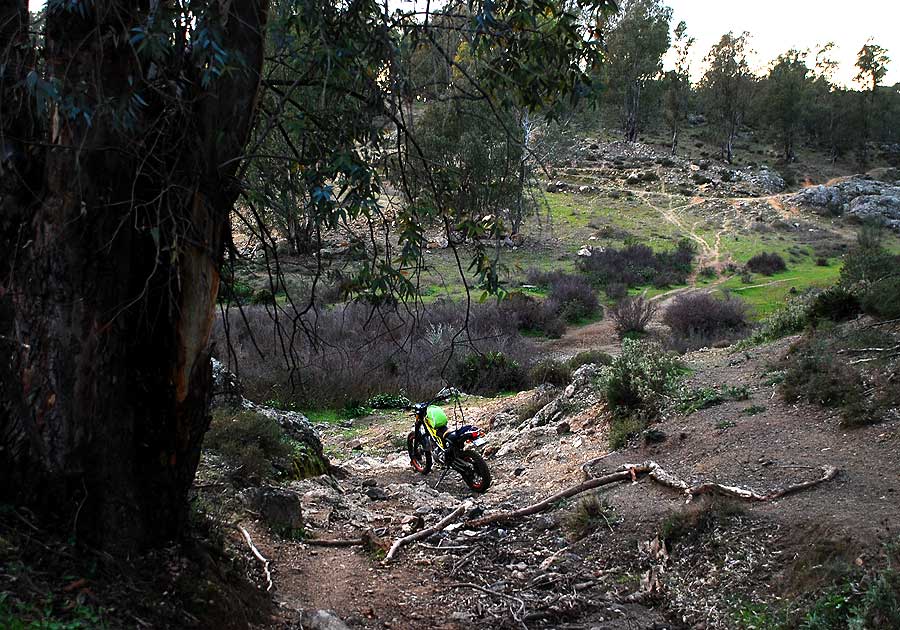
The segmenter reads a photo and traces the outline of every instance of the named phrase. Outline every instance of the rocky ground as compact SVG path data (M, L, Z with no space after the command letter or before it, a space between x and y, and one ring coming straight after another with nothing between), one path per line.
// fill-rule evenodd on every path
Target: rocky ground
M425 478L411 470L401 442L411 422L396 412L352 420L348 426L317 426L335 467L332 474L289 483L271 490L292 513L302 534L292 539L272 534L266 524L271 517L258 496L236 495L237 517L272 566L272 595L279 605L271 626L314 628L732 628L740 610L802 593L818 580L814 559L824 550L861 565L873 558L882 542L897 538L900 420L851 431L841 428L837 417L817 407L785 404L774 390L772 370L793 340L787 339L747 351L708 350L686 355L693 372L688 387L729 386L744 393L739 398L688 415L675 413L654 426L653 440L640 440L620 451L608 453L608 411L593 385L596 366L581 367L569 388L538 390L496 400L474 399L455 410L457 421L473 422L488 431L490 442L484 450L495 481L485 495L473 495L454 472L437 485L439 470ZM647 480L613 485L593 494L602 499L600 515L585 527L577 525L583 496L565 501L538 515L470 530L460 523L485 514L523 507L592 476L650 459L689 482L711 481L765 491L821 476L820 465L839 468L835 480L767 504L696 501L686 507L683 495ZM394 561L384 563L384 549L393 539L433 524L462 503L466 514L444 531L401 549ZM198 491L231 496L215 479L224 472L207 456ZM362 539L366 544L325 548L315 541Z

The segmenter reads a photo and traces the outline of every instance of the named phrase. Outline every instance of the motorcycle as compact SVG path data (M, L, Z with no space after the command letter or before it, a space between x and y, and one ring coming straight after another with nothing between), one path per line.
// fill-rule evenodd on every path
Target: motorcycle
M482 456L474 449L483 445L487 441L479 427L467 424L449 432L447 428L448 420L445 411L434 403L445 402L458 395L455 390L445 388L429 401L412 404L407 409L411 410L415 421L414 430L408 434L407 443L411 466L415 471L425 475L430 473L435 462L445 467L445 471L434 487L438 486L451 469L457 471L471 490L481 493L486 492L492 482L489 468Z

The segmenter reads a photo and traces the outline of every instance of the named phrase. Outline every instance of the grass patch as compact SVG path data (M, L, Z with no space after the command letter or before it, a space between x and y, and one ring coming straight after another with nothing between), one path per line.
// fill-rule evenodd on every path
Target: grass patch
M825 288L834 284L840 277L840 264L824 267L816 265L814 261L806 261L796 264L792 269L769 276L754 276L753 284L745 286L739 277L734 277L721 284L721 288L729 291L743 299L751 308L752 316L756 319L762 319L779 310L790 297L811 288Z
M605 498L601 498L594 494L581 498L565 519L565 526L575 540L580 539L604 528L611 530L613 525L618 519L615 509L608 502Z

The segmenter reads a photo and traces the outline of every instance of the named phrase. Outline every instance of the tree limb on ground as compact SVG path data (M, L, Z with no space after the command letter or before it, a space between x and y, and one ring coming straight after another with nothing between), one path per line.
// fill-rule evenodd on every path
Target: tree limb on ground
M270 591L272 589L273 585L271 574L269 570L269 562L260 552L254 544L248 531L242 526L238 525L236 526L243 535L244 538L251 550L254 556L262 563L268 585L266 591Z
M460 505L444 518L435 525L398 539L393 543L385 557L383 562L389 562L403 545L425 538L444 529L460 516L471 504L467 502Z
M798 483L764 494L759 494L749 489L707 482L692 486L686 482L666 471L652 460L641 464L629 464L622 466L620 470L603 476L591 479L557 493L536 503L517 510L497 513L466 522L466 528L475 528L498 522L516 519L545 511L560 501L609 484L630 480L636 482L639 477L646 475L652 480L664 486L681 491L688 496L688 501L698 495L715 493L745 500L762 502L774 500L832 479L837 475L837 469L831 466L822 466L823 476L817 479Z

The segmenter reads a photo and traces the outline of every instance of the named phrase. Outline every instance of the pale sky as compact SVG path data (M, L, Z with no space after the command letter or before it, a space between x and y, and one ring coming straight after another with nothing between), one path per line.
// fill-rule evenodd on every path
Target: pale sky
M857 87L853 82L857 53L869 38L888 50L891 61L884 85L891 85L900 82L900 0L663 0L674 11L673 29L681 19L687 23L689 35L696 38L693 54L692 75L697 79L702 72L702 58L724 33L750 31L751 47L756 51L751 64L756 72L765 72L769 61L791 48L812 50L811 66L819 44L834 41L836 46L832 56L842 64L836 73L836 81Z
M883 85L891 85L900 82L900 0L664 0L674 10L673 29L681 19L687 22L689 35L697 38L693 53L692 74L697 79L702 73L702 59L723 33L749 31L752 37L751 46L756 52L752 60L754 72L765 73L769 61L791 48L810 49L814 54L820 44L832 41L837 45L832 55L841 63L835 79L850 86L856 73L854 66L859 49L871 38L886 49L892 61ZM410 8L418 4L424 8L423 0L387 0L392 7ZM35 10L46 0L29 0L30 9ZM442 1L436 0L431 3L433 7Z

